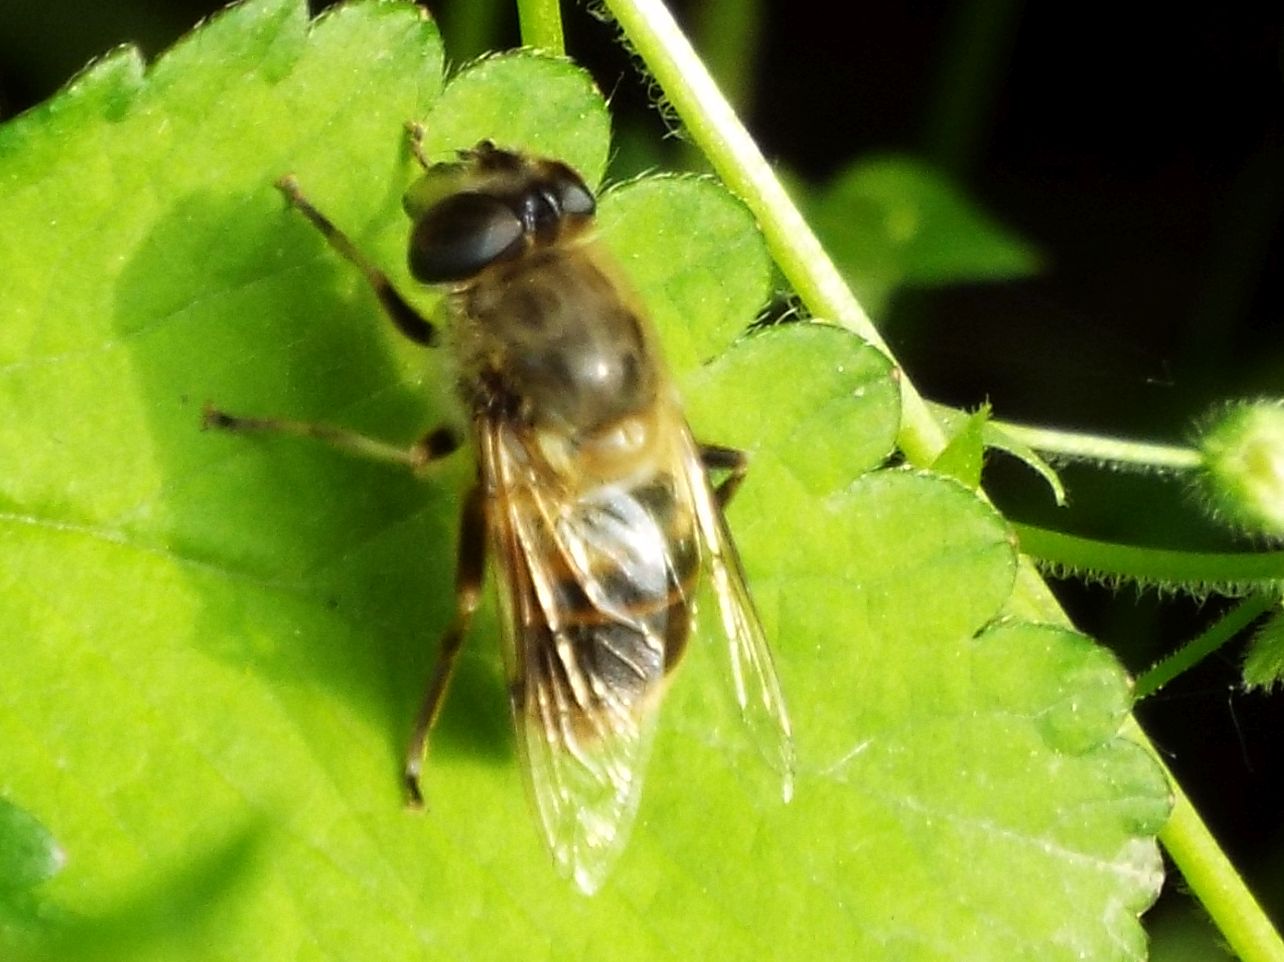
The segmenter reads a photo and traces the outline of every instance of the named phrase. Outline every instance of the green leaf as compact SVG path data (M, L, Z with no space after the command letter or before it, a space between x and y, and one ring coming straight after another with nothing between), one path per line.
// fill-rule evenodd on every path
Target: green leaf
M1251 640L1244 660L1243 673L1245 685L1250 688L1260 688L1269 691L1284 682L1284 618L1278 609L1256 630Z
M1063 507L1067 502L1065 489L1057 472L1036 450L1015 437L1001 425L990 422L985 425L984 440L987 447L1003 451L1016 458L1033 470L1044 480L1051 492L1056 506Z
M518 148L544 155L554 154L580 172L593 187L600 183L606 167L611 127L600 96L588 75L567 61L528 51L483 58L456 76L432 107L425 121L425 145L433 159L448 159L455 150L487 138L511 148ZM531 90L557 90L555 97L531 97Z
M0 903L4 902L16 892L30 888L54 876L64 864L65 858L54 838L42 824L28 812L0 798Z
M713 180L693 177L659 177L633 182L609 194L600 215L601 229L632 285L638 289L662 335L670 368L679 374L708 360L742 330L764 303L770 291L771 264L748 211Z
M690 421L699 428L708 425L706 435L747 450L754 458L754 471L763 457L784 463L812 494L823 495L839 489L858 473L879 466L893 451L899 416L899 395L888 358L842 330L820 324L791 324L771 328L742 340L708 365L692 371L683 379ZM745 411L770 412L751 420L742 416Z
M1047 484L1057 505L1063 507L1066 503L1066 493L1060 478L1054 468L1033 448L1016 437L1007 425L989 420L990 414L987 408L987 416L981 427L981 437L984 448L1000 450L1014 457L1036 472ZM930 407L935 418L943 424L949 436L954 437L964 430L974 416L946 405L932 403Z
M957 480L970 490L979 487L984 453L985 432L989 421L990 411L988 404L963 418L960 424L951 426L950 440L932 465L933 470Z
M658 178L607 192L600 205L604 239L656 318L700 438L749 449L753 468L729 512L793 712L800 763L794 802L784 806L727 696L725 650L703 604L698 638L672 682L634 836L601 894L587 900L556 876L526 809L489 607L472 634L428 759L426 815L404 811L398 771L408 727L450 610L458 494L473 470L463 457L422 480L297 440L200 433L200 405L334 422L407 443L444 413L445 367L391 331L362 280L276 193L272 181L292 170L308 195L407 290L400 193L417 175L402 132L407 119L430 120L430 150L460 149L482 135L576 159L592 177L608 153L606 109L572 65L515 53L467 67L442 94L438 35L409 3L369 3L340 8L310 26L299 0L255 0L219 16L143 74L134 53L115 54L47 105L0 129L0 206L16 228L0 233L0 267L7 293L0 335L0 451L10 453L0 477L0 631L9 642L0 728L5 785L62 843L69 867L44 884L32 958L154 959L767 958L804 939L814 957L881 959L1138 959L1144 951L1136 914L1155 896L1160 872L1152 836L1166 815L1167 793L1155 764L1117 733L1129 700L1123 672L1098 647L1059 629L993 621L1010 592L1016 562L1007 525L965 488L940 476L875 468L889 455L896 428L896 382L883 357L839 330L796 324L737 339L768 292L768 264L745 211L708 181Z
M37 887L57 874L65 866L66 856L49 830L29 812L0 797L0 950L7 959L41 941L42 927L48 921L40 917L42 908Z
M907 154L861 159L842 171L807 203L814 228L866 307L877 317L890 294L899 286L929 286L963 282L1007 280L1028 276L1040 270L1042 257L1031 245L998 223L932 167Z

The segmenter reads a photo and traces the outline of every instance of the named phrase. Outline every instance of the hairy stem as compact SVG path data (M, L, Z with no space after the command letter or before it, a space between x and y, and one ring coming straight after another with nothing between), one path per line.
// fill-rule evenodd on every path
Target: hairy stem
M1065 431L992 420L993 424L1030 447L1046 453L1077 460L1083 460L1144 469L1183 471L1200 467L1201 455L1196 449L1186 446L1153 444L1076 432Z
M1269 592L1262 592L1249 597L1224 614L1208 628L1179 649L1161 660L1136 680L1135 692L1138 699L1147 697L1207 657L1249 625L1257 618L1278 604L1278 597Z
M1284 550L1241 553L1201 552L1140 547L1090 539L1032 525L1013 522L1012 526L1019 539L1022 551L1040 560L1076 574L1116 579L1123 578L1145 585L1187 590L1194 594L1205 594L1215 590L1225 594L1242 594L1249 590L1264 590L1284 579Z

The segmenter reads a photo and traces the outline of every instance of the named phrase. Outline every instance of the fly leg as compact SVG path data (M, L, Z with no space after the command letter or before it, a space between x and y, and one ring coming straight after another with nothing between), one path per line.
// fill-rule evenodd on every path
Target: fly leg
M418 472L433 462L452 453L461 446L461 438L453 428L443 426L430 431L412 445L404 446L384 441L338 426L278 418L247 417L230 414L207 404L203 410L202 428L220 430L240 434L282 434L318 440L346 453L403 466Z
M205 405L202 427L241 433L278 433L317 439L352 454L402 465L417 471L429 463L454 451L461 444L458 435L446 427L430 432L412 446L404 447L375 439L341 427L275 418L242 417ZM387 276L359 250L352 240L306 198L292 175L285 175L276 185L299 212L322 233L332 248L360 270L388 316L403 335L424 346L434 346L437 340L436 328L412 307L392 285Z
M290 203L320 231L334 250L361 270L385 312L400 332L411 340L424 346L434 346L438 340L436 327L409 304L392 285L386 274L364 255L349 238L305 197L293 175L286 175L275 183Z
M456 574L456 611L445 633L422 706L417 716L404 766L404 782L410 807L420 808L424 801L418 784L429 733L439 714L467 628L479 602L484 573L486 535L482 487L476 484L466 496L462 510ZM404 466L417 471L457 450L462 440L451 427L439 427L408 447L395 445L341 427L284 419L235 416L206 405L202 427L238 433L276 433L316 439L345 452Z
M243 434L267 432L317 439L341 450L380 461L388 461L415 470L456 450L460 443L457 434L446 428L434 429L410 447L402 447L331 425L289 420L282 417L239 417L205 404L202 426ZM386 274L361 252L348 236L305 197L293 175L285 175L275 184L290 202L329 242L330 246L359 269L395 327L414 342L429 347L437 342L437 329L399 294Z
M422 809L424 802L420 786L420 777L428 746L429 735L440 713L464 638L479 603L484 574L486 546L486 534L483 489L478 483L469 490L462 507L456 571L455 612L451 622L444 633L422 705L416 718L405 760L404 779L408 806Z
M405 763L404 778L410 806L419 807L424 803L418 782L430 730L438 717L468 625L479 602L485 560L485 525L482 489L476 485L467 495L463 508L457 567L456 613L443 639L425 699L417 717ZM206 404L201 427L243 434L272 433L317 439L347 453L404 466L417 472L427 465L458 450L462 439L451 427L438 427L410 446L396 445L338 426L277 418L235 416ZM333 249L361 271L385 312L402 335L423 346L436 346L437 330L394 287L386 274L361 252L351 239L304 196L295 178L288 174L276 183L289 202L319 230ZM421 142L423 128L412 128L412 151L426 165Z
M716 445L700 444L700 458L707 471L724 470L729 472L728 476L715 487L714 492L719 508L725 509L745 478L749 463L749 456L745 451L735 448Z

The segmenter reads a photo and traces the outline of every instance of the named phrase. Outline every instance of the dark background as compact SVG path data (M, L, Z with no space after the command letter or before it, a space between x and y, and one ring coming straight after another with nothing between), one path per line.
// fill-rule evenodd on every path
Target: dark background
M740 0L733 21L758 36L725 75L767 155L816 186L861 155L913 151L952 175L978 204L1044 252L1049 267L1032 280L902 291L879 323L916 386L929 397L962 406L989 400L1005 419L1164 441L1181 442L1201 415L1223 398L1284 395L1284 62L1284 7L1278 4L1208 4L1187 10L1086 0L1077 4L922 2L829 5L801 0ZM1238 688L1239 644L1224 650L1138 707L1138 716L1274 918L1284 918L1284 803L1278 734L1284 730L1284 699ZM187 0L0 0L0 118L9 116L51 95L89 60L119 43L134 42L151 58L220 4ZM1228 536L1203 523L1179 483L1071 467L1065 475L1074 506L1055 514L1030 473L996 458L987 470L987 486L1009 514L1089 535L1171 547L1234 547ZM1111 646L1134 672L1202 629L1223 606L1060 582L1055 585L1079 624ZM612 42L613 30L567 3L568 51L593 69L603 90L613 92L621 138L656 142L663 129L628 58ZM518 38L510 5L498 0L432 0L454 62ZM716 63L732 32L703 5L686 1L676 10ZM670 139L671 163L685 157Z

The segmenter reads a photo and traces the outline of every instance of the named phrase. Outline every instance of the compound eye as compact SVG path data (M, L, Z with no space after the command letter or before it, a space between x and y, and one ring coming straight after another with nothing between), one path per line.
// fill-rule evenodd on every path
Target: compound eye
M523 224L514 211L500 200L481 193L460 193L447 198L430 209L414 224L408 257L411 274L423 283L440 283L466 280L496 261L518 253L523 242Z
M562 213L571 215L590 216L595 213L595 197L577 176L571 175L568 170L567 175L560 179L555 186L555 195Z

